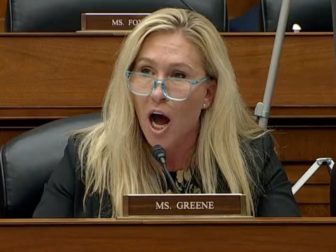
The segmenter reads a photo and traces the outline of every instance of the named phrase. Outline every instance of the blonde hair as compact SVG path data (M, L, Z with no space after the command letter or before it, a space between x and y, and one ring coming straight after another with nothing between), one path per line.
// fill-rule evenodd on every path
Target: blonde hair
M136 117L131 96L126 83L125 71L130 69L146 37L153 32L181 30L200 50L204 59L204 67L207 74L217 80L217 90L212 106L203 113L201 120L201 127L195 154L195 158L201 179L204 193L215 193L217 188L218 170L222 174L232 193L245 193L248 212L254 214L253 192L255 187L247 163L246 157L253 155L246 141L259 137L263 132L254 121L242 101L238 90L234 74L225 45L213 24L200 14L188 10L165 8L157 11L145 18L129 35L125 41L119 55L105 99L102 112L103 122L81 133L79 147L79 158L83 168L84 181L86 188L84 200L89 196L96 193L100 196L101 204L104 193L109 195L112 205L112 216L122 216L122 198L124 194L153 193L162 193L163 176L160 168L151 156L150 147L143 136Z

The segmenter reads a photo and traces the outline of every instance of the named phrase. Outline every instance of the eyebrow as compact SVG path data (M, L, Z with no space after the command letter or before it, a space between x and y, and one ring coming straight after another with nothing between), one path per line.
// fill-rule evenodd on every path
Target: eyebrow
M158 63L150 58L146 57L142 57L137 59L136 58L135 65L139 64L144 63L154 64ZM185 62L180 62L182 63L176 63L170 64L170 66L175 67L185 67L189 69L189 70L193 70L195 68L192 65L184 63Z

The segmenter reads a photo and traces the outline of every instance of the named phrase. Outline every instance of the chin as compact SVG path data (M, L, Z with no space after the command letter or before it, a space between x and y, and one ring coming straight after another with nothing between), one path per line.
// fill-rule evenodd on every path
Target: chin
M153 147L153 146L158 145L159 145L165 149L167 149L170 145L171 147L171 143L168 143L171 141L166 141L165 137L160 136L158 137L151 136L147 137L145 134L145 137L149 145Z
M152 138L146 141L148 142L151 147L152 145L152 147L156 145L160 145L161 147L166 148L167 146L167 145L165 141L162 140L164 139L154 139Z

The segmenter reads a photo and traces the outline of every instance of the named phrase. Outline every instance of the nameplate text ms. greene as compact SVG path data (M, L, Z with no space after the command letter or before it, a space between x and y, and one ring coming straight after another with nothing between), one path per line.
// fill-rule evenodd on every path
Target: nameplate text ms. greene
M123 196L123 216L147 216L170 215L216 215L221 216L225 215L230 216L247 216L245 200L245 195L241 194L132 194Z

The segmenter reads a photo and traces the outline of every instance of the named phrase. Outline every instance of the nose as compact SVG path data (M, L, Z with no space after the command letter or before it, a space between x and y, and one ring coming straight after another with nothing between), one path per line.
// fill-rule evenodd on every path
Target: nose
M153 84L153 89L151 93L151 97L154 101L159 102L163 100L166 100L166 98L164 94L163 89L164 82L161 80L155 80Z

